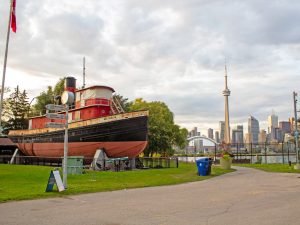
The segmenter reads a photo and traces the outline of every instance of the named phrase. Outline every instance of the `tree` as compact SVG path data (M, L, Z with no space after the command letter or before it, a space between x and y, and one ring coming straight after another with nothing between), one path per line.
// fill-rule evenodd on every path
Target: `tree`
M5 129L9 130L22 129L27 129L28 127L28 113L30 108L26 91L25 90L21 91L20 91L18 85L14 90L14 92L10 94L9 98L6 99L4 103L4 107Z
M58 82L55 84L53 94L54 92L54 96L61 96L64 90L65 77L61 78L60 78Z
M154 153L158 153L164 155L172 155L174 152L173 146L178 145L176 146L184 147L186 144L187 131L185 128L181 129L178 125L174 124L174 118L173 114L165 103L159 101L149 102L144 101L142 98L138 98L129 107L130 111L149 110L149 130L148 137L149 143L147 147L144 152L145 155L151 155Z
M49 86L47 87L47 91L45 91L41 92L39 96L36 97L36 102L33 106L33 110L34 114L39 114L41 115L46 113L46 108L45 108L47 104L51 104L55 103L55 97L57 96L61 96L64 90L64 85L65 77L61 78L59 80L55 85L53 89L51 86Z
M33 110L34 114L39 114L41 115L46 113L46 108L45 108L47 104L53 104L54 102L54 94L53 90L51 86L46 87L48 88L46 92L45 91L41 92L39 96L35 97L37 101L36 102L33 106Z
M181 128L177 125L173 126L175 127L174 130L175 142L178 147L182 149L186 147L188 142L187 139L188 134L188 130L185 128Z

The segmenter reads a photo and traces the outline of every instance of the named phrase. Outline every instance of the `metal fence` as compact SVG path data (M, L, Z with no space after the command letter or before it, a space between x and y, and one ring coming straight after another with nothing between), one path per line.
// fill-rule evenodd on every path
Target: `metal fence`
M143 165L144 170L146 168L178 168L179 166L179 162L177 157L163 157L155 158L147 157L143 157L141 158L136 158L136 161L142 165ZM137 168L140 167L140 166L137 166Z
M118 159L116 160L112 158L95 162L94 158L89 158L85 157L83 160L83 168L93 168L97 170L105 171L109 170L114 171L119 171L137 169L142 169L177 168L179 167L178 157L163 157L157 158L145 157L141 157L135 158L134 163L129 159ZM29 165L36 165L58 167L62 167L62 157L47 157L25 156L16 156L13 160L12 164ZM13 156L9 155L0 155L0 164L9 164Z
M230 153L234 155L233 163L277 163L288 164L296 162L296 148L294 142L283 142L279 143L257 143L231 144L228 148ZM221 156L224 150L221 146L216 145L207 151L200 151L190 154L180 155L183 156L192 157L207 156L215 159L216 163Z
M232 144L230 150L234 155L236 159L248 159L252 163L280 163L285 164L292 163L296 162L296 148L294 143L290 142L283 142L279 143L254 143L236 144Z

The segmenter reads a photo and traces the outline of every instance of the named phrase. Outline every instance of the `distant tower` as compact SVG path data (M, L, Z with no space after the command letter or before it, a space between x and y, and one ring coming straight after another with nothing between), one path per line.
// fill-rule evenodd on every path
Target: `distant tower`
M228 89L227 80L227 71L226 62L225 65L225 88L223 92L223 96L225 97L225 126L224 141L226 144L230 144L230 133L229 116L229 109L228 98L230 95L230 90Z
M272 133L272 132L274 128L278 128L278 117L279 116L275 115L274 110L272 110L272 115L268 116L268 133Z
M215 131L215 140L217 143L221 143L220 142L219 132L217 131Z
M213 130L214 129L210 128L208 130L208 138L214 139Z

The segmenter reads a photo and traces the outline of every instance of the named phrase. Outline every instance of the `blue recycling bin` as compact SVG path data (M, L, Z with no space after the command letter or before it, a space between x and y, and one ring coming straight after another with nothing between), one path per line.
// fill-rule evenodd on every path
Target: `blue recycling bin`
M209 157L202 157L198 159L197 158L196 163L198 171L198 175L201 176L206 176L210 174L211 168L211 161Z

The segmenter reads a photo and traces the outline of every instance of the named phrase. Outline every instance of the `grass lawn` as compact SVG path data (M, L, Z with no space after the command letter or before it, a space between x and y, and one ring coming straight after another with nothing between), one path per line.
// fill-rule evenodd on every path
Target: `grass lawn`
M235 170L224 170L218 167L212 166L212 175L203 177L197 175L197 169L195 164L180 163L179 168L161 169L137 170L133 171L113 172L108 171L104 172L98 172L86 170L84 174L80 175L68 175L68 189L63 192L45 192L46 187L52 167L21 165L14 165L0 164L0 202L4 202L14 200L34 199L69 195L74 194L94 192L108 191L133 188L166 185L177 184L187 182L198 181L203 180L234 171Z
M272 172L289 173L300 173L300 170L295 170L293 164L291 167L287 164L234 164L234 166L248 167L253 168L260 169L268 172Z

